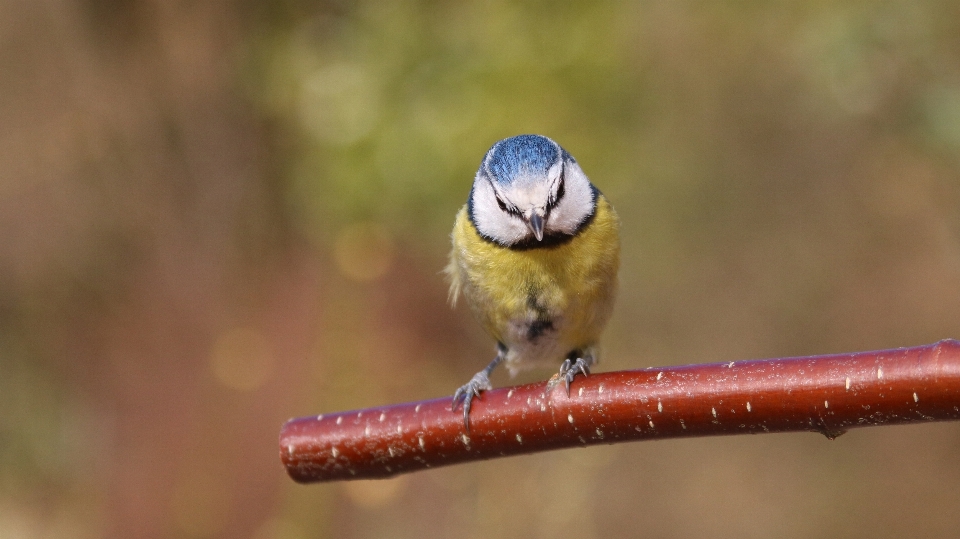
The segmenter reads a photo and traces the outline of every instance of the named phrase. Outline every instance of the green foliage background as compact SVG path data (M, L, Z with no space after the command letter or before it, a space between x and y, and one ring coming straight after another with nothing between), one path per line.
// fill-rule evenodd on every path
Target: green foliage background
M960 532L958 429L950 424L856 430L831 443L813 433L675 441L573 450L432 471L386 481L299 487L285 477L277 461L276 435L283 420L295 416L448 395L489 360L493 346L463 309L449 311L442 275L450 229L484 151L499 138L521 133L548 134L570 151L617 208L623 222L622 287L600 368L606 370L909 346L960 335L960 9L955 2L469 2L53 0L35 3L0 1L0 514L0 537L252 537L256 538L541 536L760 537L950 537ZM546 378L544 371L516 381L496 375L495 385Z

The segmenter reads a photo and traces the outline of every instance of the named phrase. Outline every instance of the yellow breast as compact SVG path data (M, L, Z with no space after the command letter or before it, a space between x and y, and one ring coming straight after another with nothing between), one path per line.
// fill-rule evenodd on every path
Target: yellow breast
M598 195L597 206L593 219L569 241L554 246L515 250L498 245L481 237L469 219L466 206L458 213L453 233L453 248L447 270L451 278L451 298L454 303L461 292L487 332L513 352L508 358L508 366L513 370L546 361L559 361L572 351L586 349L595 345L612 309L619 264L619 220L613 208L602 195Z

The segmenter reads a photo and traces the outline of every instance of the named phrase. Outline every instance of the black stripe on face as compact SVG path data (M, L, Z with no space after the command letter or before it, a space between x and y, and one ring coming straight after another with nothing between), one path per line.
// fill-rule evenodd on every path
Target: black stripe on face
M512 250L519 251L542 248L551 248L563 245L571 241L577 234L591 223L596 215L597 199L600 193L595 187L591 185L594 205L592 210L577 227L573 234L569 234L545 231L543 240L538 241L535 237L531 236L526 237L515 243L507 244L499 241L480 232L473 217L473 211L472 204L468 204L468 217L474 229L482 239L493 244Z
M508 205L500 195L492 180L488 178L489 181L499 207L504 213L524 221L522 213L515 205Z
M562 166L558 181L559 184L556 192L556 196L550 198L547 203L546 210L548 214L551 209L557 206L565 194L565 166Z

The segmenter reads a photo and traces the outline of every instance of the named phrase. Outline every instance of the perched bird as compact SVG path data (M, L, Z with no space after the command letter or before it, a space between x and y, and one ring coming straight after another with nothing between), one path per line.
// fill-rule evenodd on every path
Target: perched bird
M453 246L446 272L451 280L450 299L454 307L461 293L485 330L497 341L495 359L454 393L452 408L462 401L466 429L472 399L492 387L488 376L502 362L512 373L553 362L560 362L559 379L566 382L567 394L577 373L587 374L596 360L595 346L613 308L619 263L619 218L606 198L592 185L574 158L554 141L541 135L520 135L496 142L487 152L477 172L467 204L458 212L452 234Z

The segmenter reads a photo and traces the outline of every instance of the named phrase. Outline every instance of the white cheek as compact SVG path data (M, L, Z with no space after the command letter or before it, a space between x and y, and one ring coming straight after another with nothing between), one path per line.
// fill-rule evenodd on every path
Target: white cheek
M474 203L474 219L478 229L483 235L503 243L511 243L520 240L526 235L527 231L526 227L516 219L502 212L499 207L491 208L487 205Z
M474 221L480 233L501 243L508 244L518 242L529 234L529 229L521 220L504 212L500 208L492 189L486 180L480 180L475 183L473 206L473 215Z
M565 189L565 195L551 212L547 225L548 230L570 234L576 231L579 225L593 212L595 204L594 196L589 181L577 165L571 165L568 170Z

